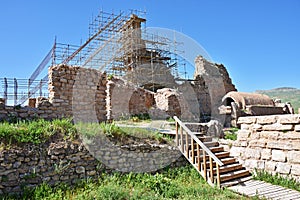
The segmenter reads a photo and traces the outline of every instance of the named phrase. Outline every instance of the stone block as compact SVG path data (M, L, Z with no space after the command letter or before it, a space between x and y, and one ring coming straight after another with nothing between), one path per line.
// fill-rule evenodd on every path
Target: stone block
M297 150L300 151L300 141L292 141L291 144L292 144L292 148L293 150Z
M280 133L281 132L275 131L262 131L258 134L260 134L260 138L264 138L270 140L277 140Z
M239 143L241 147L247 147L248 146L248 142L246 141L240 141Z
M294 164L293 166L292 164L291 171L292 176L293 175L300 176L300 164Z
M264 125L262 129L268 131L288 131L293 130L293 125L288 124L282 125L284 124L274 123L276 124L272 124Z
M246 139L250 136L251 132L248 130L239 130L237 133L237 140L248 140Z
M87 174L89 176L95 176L97 172L94 170L90 171L88 171Z
M251 126L252 125L246 124L241 124L241 125L240 129L243 130L249 130Z
M245 148L241 147L232 146L230 150L230 155L234 157L238 157L243 155L244 153L244 149Z
M248 169L254 169L258 167L258 160L250 159L246 159L248 160L245 160L244 166Z
M256 159L260 159L261 155L261 149L258 149L246 148L244 153L244 157L247 159L252 158Z
M261 159L268 160L272 159L271 158L272 152L271 154L271 149L262 149L261 154Z
M283 116L279 116L279 123L284 124L299 124L300 122L300 115L281 115Z
M290 141L269 141L268 143L267 141L267 146L265 147L273 149L290 150L292 150L296 147L293 147L297 145L295 143L295 145ZM299 147L300 149L300 146Z
M300 151L289 151L287 154L287 161L290 163L300 163Z
M83 166L79 166L77 167L76 168L76 173L81 174L85 173L85 168Z
M263 160L258 160L257 163L257 167L256 168L261 170L265 169L265 161Z
M250 126L250 130L258 131L262 130L262 125L260 124L254 124Z
M259 139L257 140L250 140L249 143L249 147L261 147L262 148L266 146L267 141L264 139Z
M275 161L285 162L286 160L286 153L284 151L280 150L272 150L272 160Z
M291 164L279 162L278 164L277 162L276 168L276 172L280 173L281 174L289 174L291 170Z
M240 117L239 119L238 117L238 122L236 123L241 124L252 124L256 123L256 119L258 118L255 117Z
M263 125L268 124L272 124L276 122L277 118L277 116L258 116L257 119L257 123Z
M274 172L276 168L277 162L270 161L266 161L265 164L265 170L270 172Z
M279 133L278 139L283 140L300 140L300 133L289 131L290 132L282 133L284 132Z
M295 125L295 129L294 130L298 132L300 132L300 123L299 125Z
M252 141L253 140L259 140L260 138L260 134L259 133L255 131L251 131L251 133L249 137L248 136L248 140Z
M233 143L233 146L240 147L247 147L248 146L248 142L246 141L236 140L238 141L233 141L232 145Z

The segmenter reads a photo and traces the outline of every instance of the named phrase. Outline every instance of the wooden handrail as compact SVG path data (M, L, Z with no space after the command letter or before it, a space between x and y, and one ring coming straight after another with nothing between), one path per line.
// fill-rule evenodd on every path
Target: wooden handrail
M196 143L200 145L200 146L208 155L210 157L218 164L216 165L222 166L224 165L222 161L214 155L208 147L206 147L206 145L200 141L198 137L190 131L190 129L186 127L184 123L183 124L177 116L175 116L173 117L176 122L181 126L179 127L182 127L188 135L190 135L191 139L192 137L193 139Z

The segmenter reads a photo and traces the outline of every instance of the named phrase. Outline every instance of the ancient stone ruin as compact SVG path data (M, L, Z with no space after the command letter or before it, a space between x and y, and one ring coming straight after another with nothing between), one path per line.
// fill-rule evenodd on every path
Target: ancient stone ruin
M261 94L250 93L238 92L228 92L222 99L222 104L219 108L221 114L225 115L226 121L226 126L231 126L238 127L237 121L239 117L246 116L257 116L265 115L288 114L294 114L294 111L292 107L289 103L281 103L281 101L275 101L269 97L265 95Z
M27 95L17 98L17 86L14 92L14 102L18 109L11 107L4 106L8 99L6 94L2 104L3 109L0 119L4 119L8 115L12 114L19 118L24 118L36 116L48 119L63 117L73 117L77 121L109 121L140 114L148 114L155 118L163 119L177 115L183 119L197 122L209 120L211 116L218 118L218 108L224 95L228 92L236 90L225 67L221 64L214 63L199 55L195 58L194 71L186 71L185 66L189 63L170 49L176 49L180 43L169 38L144 30L146 19L141 17L142 13L131 12L127 14L121 13L117 15L100 12L90 27L91 31L88 40L77 49L70 49L71 45L63 45L59 43L55 43L49 53L29 79ZM42 80L48 80L48 98L31 98L45 82L40 82L35 87L33 80L37 78L42 71L51 60L48 74ZM22 105L28 102L29 107L24 108L16 105L16 101ZM189 73L193 76L190 78L184 77ZM186 74L183 76L179 73Z
M91 34L85 43L77 47L55 43L49 53L30 78L27 85L28 91L23 97L18 98L16 79L15 81L14 105L8 105L8 90L0 101L0 121L9 121L12 117L19 120L41 118L49 120L59 118L72 118L74 122L109 122L122 119L127 119L133 116L146 115L153 119L167 119L176 116L185 121L191 132L200 132L210 138L209 144L214 146L217 142L212 140L223 135L222 125L240 127L237 141L230 144L226 141L220 141L227 147L230 154L238 159L249 169L264 169L299 178L299 163L296 158L300 153L299 132L300 116L289 115L285 116L282 114L294 114L291 105L275 101L264 95L244 93L237 91L224 65L211 62L203 56L199 55L194 59L194 70L191 77L187 78L179 74L180 68L186 65L186 61L167 49L176 43L158 35L147 35L143 29L146 20L135 13L114 15L114 14L101 13L92 24ZM94 145L103 147L103 151L88 151L81 140L65 141L60 138L56 141L52 141L39 147L29 146L22 149L5 150L0 152L0 181L0 193L21 192L20 184L26 182L25 177L34 170L41 175L30 180L29 184L34 185L44 182L51 184L58 182L66 182L73 183L79 178L94 177L99 174L101 169L114 170L126 169L128 171L135 169L140 172L142 168L151 171L167 164L165 160L158 160L162 157L171 160L174 165L177 161L186 163L177 148L166 146L162 147L160 152L155 152L151 155L147 155L143 152L126 152L113 149L105 140L100 140ZM51 60L46 76L36 86L34 81ZM47 81L47 96L38 95L33 97L41 87ZM98 154L104 158L105 167L99 164L93 157ZM135 153L139 154L139 159L134 158ZM44 166L52 170L45 171Z
M41 97L29 99L29 105L24 107L19 107L9 106L2 103L0 120L4 120L13 115L20 119L25 119L37 117L48 119L67 117L73 117L75 121L86 121L93 122L119 119L123 117L146 113L153 117L165 119L174 116L178 116L187 120L200 121L205 119L200 116L209 116L221 101L221 97L225 95L225 91L220 91L214 96L210 95L209 91L219 87L215 84L208 85L205 81L207 75L196 74L196 81L186 81L180 85L176 85L178 89L167 88L159 89L155 92L136 86L129 82L120 78L116 77L109 80L106 74L94 69L88 69L80 67L63 65L58 65L49 68L49 98ZM214 80L218 80L231 86L223 89L229 90L234 89L233 85L229 83L230 79L227 73L223 74L219 73L219 75L214 75ZM219 70L218 66L206 61L201 63L196 62L196 67L206 67L202 65L214 66L216 70ZM199 56L196 60L200 59L205 60Z

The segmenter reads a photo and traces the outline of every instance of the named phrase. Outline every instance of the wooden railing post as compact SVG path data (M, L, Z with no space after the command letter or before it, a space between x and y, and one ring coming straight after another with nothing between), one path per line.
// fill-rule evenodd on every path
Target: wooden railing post
M205 153L204 149L202 149L203 153L203 168L204 178L206 182L207 180L207 174L206 159L206 151Z
M181 146L181 151L184 152L184 148L183 139L183 130L181 124L180 127L180 132L181 138L180 136Z
M216 171L217 181L217 185L219 188L221 183L220 178L220 167L218 163L216 163Z
M209 156L209 161L210 165L209 163L210 170L209 168L210 174L210 178L212 183L214 183L214 179L213 168L213 160L211 156Z
M200 152L199 144L197 144L197 156L198 166L197 165L198 168L199 173L201 170L201 165Z
M194 141L192 137L191 138L191 152L192 150L191 156L191 160L192 164L196 163L194 162L195 158L194 160L195 156L194 150L195 152L194 145Z
M209 179L212 184L217 184L219 187L221 182L220 173L220 166L225 165L199 138L182 122L178 119L178 117L174 116L176 123L176 143L180 149L182 153L189 161L194 167L198 169L198 170L206 181ZM216 171L214 175L214 161L216 165ZM189 153L189 142L191 146L191 153ZM195 151L197 151L197 160L196 159ZM197 145L196 150L194 145ZM185 142L184 139L184 133L185 135ZM202 159L200 158L202 153ZM190 141L188 140L190 136ZM206 158L208 154L208 159Z
M176 137L175 142L176 140L176 146L179 146L179 142L178 133L178 123L179 122L175 121L176 131Z
M185 132L186 136L185 134L186 146L186 156L188 159L188 154L189 152L188 151L189 147L188 142L189 144L188 139L188 134L189 133Z

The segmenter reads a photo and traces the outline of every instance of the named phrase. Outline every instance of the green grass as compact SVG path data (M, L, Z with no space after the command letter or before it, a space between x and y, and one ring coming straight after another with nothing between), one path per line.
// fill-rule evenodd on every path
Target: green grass
M76 134L76 130L70 119L56 119L52 121L47 121L43 119L37 119L39 120L27 121L19 121L15 123L3 122L0 123L0 141L3 143L8 145L13 144L28 143L39 144L45 141L52 136L56 134L61 134L67 137L71 137Z
M157 131L145 128L135 127L121 127L117 126L114 122L112 123L107 123L103 122L99 124L97 123L79 123L75 125L79 133L89 138L96 136L98 134L103 134L103 133L108 137L118 138L120 141L127 137L147 138L153 140L160 142L166 141L169 142L173 141L173 139L160 133Z
M225 130L224 135L225 135L224 138L227 139L233 140L237 140L237 132L239 129L235 127L232 127L232 128Z
M283 176L277 173L274 175L273 175L270 173L263 170L255 170L254 176L253 176L255 180L259 180L267 182L272 184L277 185L291 189L295 190L300 191L300 183L295 180L295 179L287 177L283 177Z
M106 199L123 200L135 199L148 200L173 199L205 199L209 200L214 199L251 199L236 194L226 189L222 190L209 186L193 168L188 166L174 169L167 169L159 173L154 174L144 173L130 173L126 174L116 173L109 174L103 173L99 179L94 181L90 180L81 181L71 187L64 184L59 185L55 187L51 187L47 184L43 184L32 190L27 190L23 195L18 197L8 196L2 196L2 199L6 199L9 200L18 198L19 199L83 199L87 200L92 199Z

